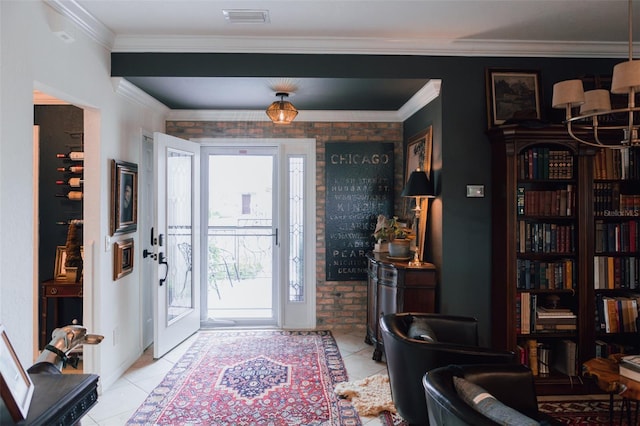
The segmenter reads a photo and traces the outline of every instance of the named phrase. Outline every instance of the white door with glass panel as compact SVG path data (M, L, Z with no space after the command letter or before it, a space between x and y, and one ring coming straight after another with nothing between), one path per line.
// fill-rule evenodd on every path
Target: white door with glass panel
M202 195L202 283L201 316L203 326L221 326L240 325L244 326L267 325L311 328L315 326L315 171L314 140L290 140L261 142L247 139L241 141L212 143L203 142L202 157L203 190Z
M154 133L154 156L155 160L154 181L157 194L154 216L154 231L152 236L157 266L154 270L153 292L155 297L154 312L154 358L159 358L197 331L200 327L200 290L199 271L200 237L200 172L199 144L159 133Z

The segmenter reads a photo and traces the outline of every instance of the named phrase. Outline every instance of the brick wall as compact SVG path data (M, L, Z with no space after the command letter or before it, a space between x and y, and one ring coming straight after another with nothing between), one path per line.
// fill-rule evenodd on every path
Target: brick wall
M325 143L338 141L363 143L372 142L395 142L395 193L398 194L402 191L403 173L402 123L388 122L379 123L353 122L295 122L290 125L275 125L269 122L222 122L200 121L166 121L166 134L186 139L197 138L314 138L316 142L316 176L317 198L316 225L317 229L316 244L316 283L317 327L330 329L365 328L366 322L367 290L366 281L325 281L325 228L324 224L325 206ZM396 198L396 212L400 201Z

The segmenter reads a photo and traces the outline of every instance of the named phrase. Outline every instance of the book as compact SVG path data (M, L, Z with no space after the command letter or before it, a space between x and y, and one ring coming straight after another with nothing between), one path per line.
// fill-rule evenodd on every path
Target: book
M563 339L556 344L555 351L555 355L552 367L559 372L571 376L576 376L577 369L576 364L576 350L577 346L574 341L567 339Z
M539 374L538 351L538 347L537 340L531 339L526 341L528 351L529 367L531 370L533 375L536 376Z
M546 375L550 373L549 365L550 355L550 348L547 347L539 343L538 351L539 369L539 375Z
M634 358L638 359L640 357L636 356L630 357L622 357L619 363L619 374L629 379L640 382L640 364L635 363L624 359L627 358Z

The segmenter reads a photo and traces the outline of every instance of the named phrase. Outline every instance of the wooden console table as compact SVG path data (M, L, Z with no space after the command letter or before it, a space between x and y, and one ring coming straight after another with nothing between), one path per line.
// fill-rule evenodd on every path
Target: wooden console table
M413 312L436 313L436 290L437 284L436 269L434 265L429 263L423 263L418 267L408 265L409 260L403 261L388 260L388 253L368 253L368 257L367 332L364 342L374 345L373 359L379 362L382 358L383 344L379 328L379 320L382 315L400 312Z
M40 346L41 350L49 342L49 336L47 336L47 324L49 299L54 299L53 318L54 326L59 327L63 325L58 323L59 307L59 300L63 298L83 298L83 282L71 283L64 281L49 280L42 283L41 286L42 310L41 315L40 340Z

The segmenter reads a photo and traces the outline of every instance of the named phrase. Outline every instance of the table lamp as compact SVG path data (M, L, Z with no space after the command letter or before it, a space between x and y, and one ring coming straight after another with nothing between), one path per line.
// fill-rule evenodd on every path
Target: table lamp
M423 233L420 228L420 216L422 211L421 204L423 198L430 198L434 197L434 188L433 184L428 178L426 172L422 171L419 168L414 171L411 174L408 181L401 194L404 197L415 198L416 206L414 210L415 214L414 220L416 221L416 249L414 253L414 259L408 264L411 266L421 266L421 246L420 237Z

